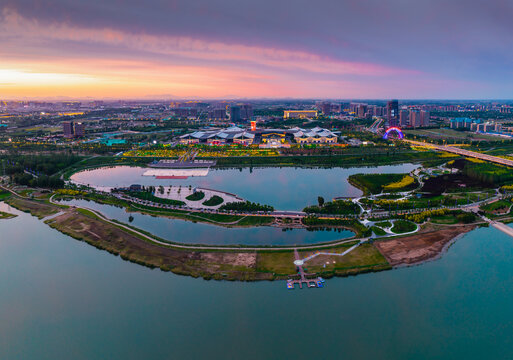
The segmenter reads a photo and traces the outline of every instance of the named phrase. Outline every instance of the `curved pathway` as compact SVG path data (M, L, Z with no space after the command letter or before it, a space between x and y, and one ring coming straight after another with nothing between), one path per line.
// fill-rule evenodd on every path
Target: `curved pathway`
M202 246L198 245L188 245L161 241L155 238L137 230L134 228L111 220L107 218L101 213L96 210L82 206L73 206L74 208L86 210L91 212L101 220L118 227L129 231L138 235L146 240L159 245L167 247L184 249L189 250L226 250L249 251L275 251L292 250L295 248L302 250L311 250L334 247L348 242L357 241L365 242L370 238L353 238L316 245L298 246L265 247L225 246L216 246L206 245ZM53 200L54 194L49 198L49 202L55 205L60 205ZM13 194L17 195L15 192L8 190Z

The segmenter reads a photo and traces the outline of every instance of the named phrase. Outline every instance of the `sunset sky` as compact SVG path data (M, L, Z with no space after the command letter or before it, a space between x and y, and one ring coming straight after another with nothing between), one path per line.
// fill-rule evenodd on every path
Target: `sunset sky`
M513 6L511 1L459 0L362 0L318 0L263 0L255 1L233 0L0 0L0 99L25 98L169 98L174 97L219 98L251 97L436 99L513 98Z

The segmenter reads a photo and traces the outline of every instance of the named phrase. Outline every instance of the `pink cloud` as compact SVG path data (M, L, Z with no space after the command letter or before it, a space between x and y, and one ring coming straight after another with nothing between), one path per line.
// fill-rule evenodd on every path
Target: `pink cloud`
M151 53L183 57L207 62L220 61L240 62L253 66L263 66L275 68L281 70L299 70L304 72L340 75L383 76L413 74L419 74L416 71L385 66L379 64L345 61L303 51L239 44L207 41L191 37L159 36L141 33L135 34L108 28L101 29L72 27L66 24L47 24L43 25L34 20L29 20L10 10L4 10L3 15L4 21L0 28L6 34L27 40L50 43L54 41L68 41L115 46Z

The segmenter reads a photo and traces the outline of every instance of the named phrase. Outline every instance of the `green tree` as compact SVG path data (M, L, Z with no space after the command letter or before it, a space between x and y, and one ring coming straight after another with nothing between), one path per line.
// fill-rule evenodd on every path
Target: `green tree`
M322 207L323 206L325 201L323 197L322 196L318 196L318 203L319 207Z

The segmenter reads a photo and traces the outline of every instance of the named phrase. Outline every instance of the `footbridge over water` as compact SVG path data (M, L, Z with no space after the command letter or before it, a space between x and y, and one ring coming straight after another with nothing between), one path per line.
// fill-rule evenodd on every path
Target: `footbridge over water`
M489 223L489 225L506 234L512 237L513 237L513 228L511 228L505 224L500 222L491 220L484 216L481 216L482 219Z
M513 237L513 229L503 223L492 221L491 220L490 225L508 235L512 237Z

